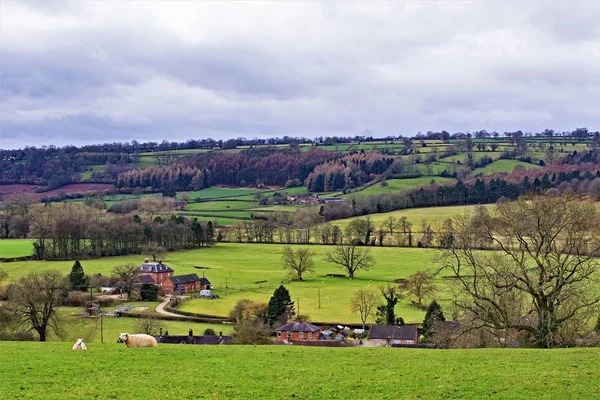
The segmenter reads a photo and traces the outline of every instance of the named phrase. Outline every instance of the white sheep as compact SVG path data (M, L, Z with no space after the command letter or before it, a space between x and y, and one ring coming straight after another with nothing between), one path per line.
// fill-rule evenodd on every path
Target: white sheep
M75 344L73 345L72 350L87 350L87 348L83 341L84 340L80 338L78 339L77 339Z
M145 334L135 334L121 333L119 337L120 341L124 343L126 347L130 348L141 347L157 347L157 343L156 339L152 336Z

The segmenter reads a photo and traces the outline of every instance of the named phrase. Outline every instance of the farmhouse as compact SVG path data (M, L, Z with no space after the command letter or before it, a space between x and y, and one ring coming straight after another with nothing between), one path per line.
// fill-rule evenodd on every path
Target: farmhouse
M140 265L137 270L138 276L141 283L153 283L159 286L159 293L165 293L164 285L169 281L169 279L173 274L174 270L165 264L163 264L161 259L157 262L148 262L148 258L144 263ZM144 277L148 276L152 278L152 281Z
M166 294L175 293L180 294L190 292L195 292L203 290L207 290L211 288L211 284L209 280L205 278L200 278L194 273L192 274L183 275L175 276L170 276L168 280L165 282L163 287Z
M373 325L370 330L369 338L371 342L379 343L383 345L388 344L419 344L419 339L418 328L415 326L410 326L404 325L400 326L394 325Z
M321 329L316 326L306 322L293 321L277 329L276 328L277 336L277 340L282 341L299 341L318 340L321 333Z

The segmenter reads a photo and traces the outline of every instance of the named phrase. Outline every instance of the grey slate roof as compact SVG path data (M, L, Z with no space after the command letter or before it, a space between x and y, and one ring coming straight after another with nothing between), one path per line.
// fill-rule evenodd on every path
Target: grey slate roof
M174 285L199 282L202 280L197 276L198 275L194 273L192 274L173 276L169 277L169 278Z
M301 322L293 321L275 330L278 331L295 332L316 332L320 330L320 328L312 324L305 322Z
M173 272L174 270L165 264L161 264L154 262L147 262L149 263L144 263L139 266L138 268L138 272L149 273L156 273Z
M203 285L211 285L211 283L207 278L203 277L204 278L200 278L200 283Z
M395 325L373 325L370 330L369 337L371 339L392 339L409 340L413 340L418 337L418 328L415 326L409 326L405 325L401 326Z
M141 283L155 283L154 279L149 275L140 275L136 277L136 281L137 281Z

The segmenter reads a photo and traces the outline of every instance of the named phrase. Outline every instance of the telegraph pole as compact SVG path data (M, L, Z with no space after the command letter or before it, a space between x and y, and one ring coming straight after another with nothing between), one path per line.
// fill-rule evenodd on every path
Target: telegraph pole
M104 343L103 330L103 315L104 314L100 313L100 317L101 331L101 343Z
M320 310L321 306L320 291L320 286L318 289L318 307Z

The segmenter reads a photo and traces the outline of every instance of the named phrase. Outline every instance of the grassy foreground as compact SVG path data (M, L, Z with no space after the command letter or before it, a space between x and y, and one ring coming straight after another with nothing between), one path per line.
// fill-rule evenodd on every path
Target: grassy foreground
M590 399L600 397L600 380L596 372L600 349L536 350L424 350L373 348L343 349L284 346L205 346L161 345L157 348L127 349L121 344L89 344L87 352L73 352L68 343L3 342L0 363L5 366L0 383L1 398L46 399L155 399L209 398L214 399L351 399L476 399L492 397L506 399Z

